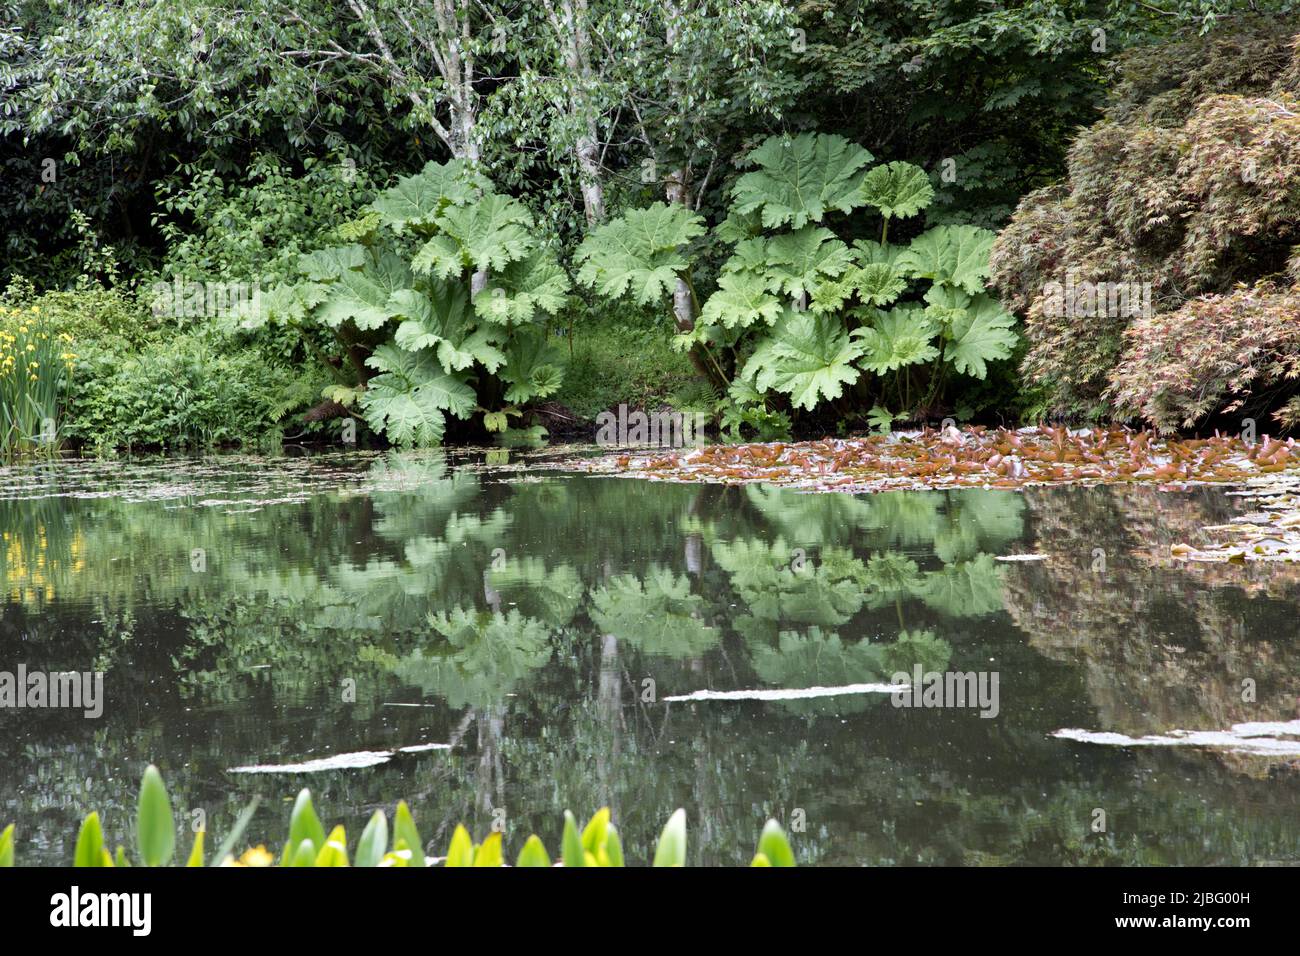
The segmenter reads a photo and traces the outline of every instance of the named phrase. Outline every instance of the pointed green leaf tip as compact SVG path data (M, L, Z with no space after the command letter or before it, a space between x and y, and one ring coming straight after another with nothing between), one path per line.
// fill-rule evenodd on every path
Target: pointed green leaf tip
M504 866L502 832L494 830L484 839L483 843L474 848L473 867L484 868L495 868Z
M14 825L10 824L0 835L0 868L10 868L14 866Z
M551 867L551 861L539 837L534 834L529 837L521 851L516 863L516 867Z
M762 831L759 842L757 855L753 865L764 865L778 867L792 867L796 865L794 855L783 828L774 820L769 820ZM767 863L758 863L758 857L765 859Z
M91 812L83 821L77 839L74 857L74 866L80 868L102 867L105 856L102 830L97 812Z
M686 815L684 809L679 808L671 816L659 839L652 865L658 867L686 866Z
M377 867L386 853L388 842L388 828L386 816L382 810L376 810L362 833L356 850L355 865L359 867Z
M622 868L625 864L621 841L616 826L610 825L606 836L605 849L608 866Z
M324 845L320 847L313 865L316 867L327 868L347 867L349 865L346 850L346 835L345 828L341 825L337 825L330 833Z
M474 859L474 848L471 837L463 825L457 825L451 839L444 864L445 867L472 867Z
M289 836L284 853L282 862L286 865L290 864L303 843L309 841L313 844L312 858L314 862L315 848L324 846L326 834L323 827L314 810L309 789L303 788L297 797L291 814Z
M423 852L423 843L418 833L410 811L405 801L400 801L396 809L394 827L395 850L397 841L404 842L411 855L410 865L416 867L426 867L426 859Z
M171 862L175 844L175 830L170 799L159 771L152 763L145 769L140 788L137 812L137 844L141 862L146 866L165 866Z
M289 866L297 868L309 868L315 865L317 854L316 844L311 839L304 839L298 846L290 861Z
M562 838L562 859L565 867L585 867L584 849L578 831L576 821L572 813L565 810L565 821Z
M588 853L596 854L605 844L610 818L610 809L606 807L597 812L589 821L583 831L581 839L583 849Z

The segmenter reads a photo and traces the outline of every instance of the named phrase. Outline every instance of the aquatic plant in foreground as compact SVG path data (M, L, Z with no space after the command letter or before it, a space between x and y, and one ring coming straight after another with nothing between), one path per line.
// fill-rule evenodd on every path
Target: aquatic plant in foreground
M339 824L327 833L315 810L309 789L302 789L291 811L288 836L278 859L281 867L421 867L441 864L447 867L505 867L503 834L495 830L477 845L463 825L457 825L444 857L428 856L406 802L398 802L391 827L384 810L374 812L349 855L346 829ZM623 844L608 807L600 809L581 829L572 813L566 811L558 860L553 862L539 836L531 834L515 860L518 867L623 867ZM158 769L150 764L142 778L136 816L137 853L133 862L151 867L171 865L175 852L175 824L169 796ZM79 830L73 861L74 867L117 867L133 865L125 849L119 845L113 854L107 849L98 812L87 815ZM232 852L256 810L256 800L242 814L213 857L212 866L265 867L276 865L276 857L261 845L247 849L236 859ZM652 867L686 866L687 834L685 809L677 809L666 824L656 846ZM762 831L751 867L796 866L792 850L781 825L770 819ZM15 860L15 828L12 824L0 833L0 867L13 867ZM197 830L185 867L205 866L205 831Z

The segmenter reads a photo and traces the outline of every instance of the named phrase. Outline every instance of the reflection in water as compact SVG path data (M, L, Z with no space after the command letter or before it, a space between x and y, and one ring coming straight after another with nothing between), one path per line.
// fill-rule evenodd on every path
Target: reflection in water
M767 815L808 823L793 839L805 863L1236 863L1296 859L1300 778L1282 758L1189 747L1117 748L1051 737L1061 727L1141 736L1294 718L1300 676L1294 621L1300 576L1283 566L1173 565L1167 547L1234 513L1225 493L1092 488L845 495L639 482L549 473L545 479L440 453L124 464L78 463L0 471L0 669L104 670L106 714L93 722L63 711L0 711L0 819L15 819L26 862L66 860L80 815L98 806L113 840L124 842L141 765L158 762L182 811L203 809L218 836L256 793L267 801L249 829L253 840L278 840L292 792L310 784L331 816L358 826L374 807L408 799L440 848L462 818L481 831L503 819L512 848L534 829L553 842L562 812L611 805L634 858L645 858L661 823L677 805L688 808L697 862L737 862ZM1001 713L990 721L971 708L899 709L879 692L766 700L666 700L696 694L878 684L919 664L923 669L999 672ZM1034 551L1042 561L1002 564L995 556ZM1091 831L1096 807L1107 810L1107 832ZM286 763L317 772L265 772Z

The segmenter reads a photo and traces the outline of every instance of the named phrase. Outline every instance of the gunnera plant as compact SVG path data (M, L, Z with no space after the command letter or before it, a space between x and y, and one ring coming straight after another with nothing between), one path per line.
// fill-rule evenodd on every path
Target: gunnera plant
M1053 411L1073 418L1140 417L1160 428L1192 427L1213 414L1252 403L1277 408L1290 398L1290 378L1274 379L1290 362L1256 364L1260 353L1233 348L1240 335L1257 333L1295 316L1288 263L1300 238L1300 27L1272 22L1251 24L1230 35L1198 37L1127 53L1117 65L1122 75L1101 121L1081 133L1069 152L1067 181L1027 195L991 250L991 281L1008 307L1024 317L1028 347L1022 366L1028 379L1049 387ZM1196 343L1218 342L1221 352L1195 359L1188 353Z

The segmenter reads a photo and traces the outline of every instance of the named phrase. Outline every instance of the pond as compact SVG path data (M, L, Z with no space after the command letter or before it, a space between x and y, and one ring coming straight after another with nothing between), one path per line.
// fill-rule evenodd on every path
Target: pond
M65 462L0 469L0 671L103 673L102 714L53 707L0 708L0 822L17 822L20 863L54 864L69 860L79 818L98 808L111 844L127 842L141 768L158 763L184 820L204 820L214 846L256 795L262 800L244 841L280 848L293 794L309 785L325 818L357 831L374 808L405 798L439 853L459 820L479 834L503 824L510 855L531 831L555 846L562 814L611 806L631 860L645 860L672 809L687 808L692 863L745 863L768 815L787 825L801 864L1236 864L1297 862L1300 834L1300 747L1272 737L1179 738L1178 731L1225 731L1239 723L1295 720L1300 687L1299 576L1293 565L1191 564L1170 560L1170 546L1241 512L1241 500L1219 488L1088 487L810 494L767 487L661 483L566 472L551 450L512 458L469 451ZM994 697L916 706L879 686L919 671L977 674Z

